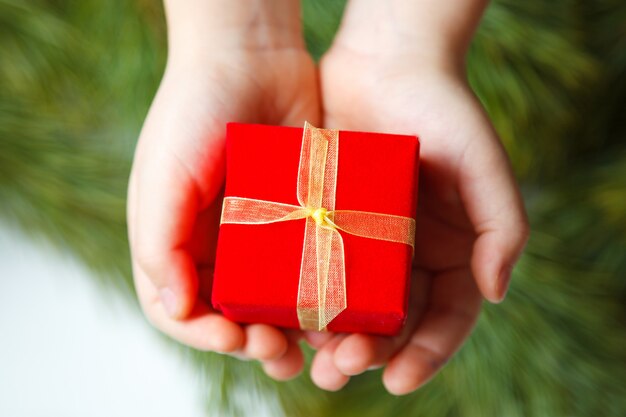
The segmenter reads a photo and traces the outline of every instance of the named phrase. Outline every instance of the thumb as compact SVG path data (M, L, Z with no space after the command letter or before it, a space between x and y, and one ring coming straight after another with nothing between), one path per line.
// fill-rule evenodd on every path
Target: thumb
M199 213L206 208L207 200L212 200L223 179L223 165L221 147L216 145L211 169L204 167L197 173L191 158L182 158L173 154L170 148L157 140L151 143L140 143L136 155L130 184L128 201L129 231L132 260L136 267L140 268L158 290L161 304L170 317L179 319L187 316L193 309L198 292L198 277L196 260L192 254L191 244ZM200 185L194 175L204 178L204 182ZM150 140L159 138L150 136Z
M154 161L145 161L147 166L140 165L133 168L133 188L129 192L129 224L132 260L145 274L157 289L161 303L170 317L183 318L192 310L198 289L198 279L195 264L185 242L191 237L198 209L198 199L195 187L175 161L168 158L160 158L160 170L154 169Z
M529 229L527 218L520 193L511 169L506 153L489 122L485 121L474 140L465 150L459 169L459 193L474 229L478 236L473 248L471 262L472 271L478 286L485 298L492 302L501 302L506 295L512 270L528 239Z

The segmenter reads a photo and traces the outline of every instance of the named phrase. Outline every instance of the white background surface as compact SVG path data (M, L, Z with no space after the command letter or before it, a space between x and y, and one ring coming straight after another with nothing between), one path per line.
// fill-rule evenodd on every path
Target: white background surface
M44 244L32 241L0 223L0 417L72 417L179 416L190 417L203 416L198 377L174 350L168 347L146 324L143 319L111 291L102 291L79 263Z

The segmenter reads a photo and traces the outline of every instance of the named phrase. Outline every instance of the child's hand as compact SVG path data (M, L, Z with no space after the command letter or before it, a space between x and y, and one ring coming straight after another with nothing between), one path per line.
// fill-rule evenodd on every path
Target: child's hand
M301 126L305 120L319 124L319 104L316 71L301 39L298 7L289 1L247 3L243 6L227 2L196 2L177 2L173 0L167 5L169 29L169 58L165 74L142 130L133 165L129 190L128 219L135 283L141 305L148 319L160 330L181 342L199 349L231 353L238 357L262 360L267 373L278 379L290 378L302 368L302 356L297 343L298 332L285 333L271 326L260 324L241 326L228 320L210 307L210 288L221 204L220 194L224 179L225 150L224 145L226 123L232 121ZM278 8L268 12L267 7Z
M349 376L361 373L372 367L386 365L382 380L389 391L396 394L408 393L429 380L457 351L472 329L480 310L481 296L498 303L505 295L512 268L524 246L528 235L528 226L522 202L505 153L485 113L465 80L462 57L465 47L446 34L444 25L437 26L435 15L447 7L440 2L427 14L424 8L424 23L394 2L359 1L351 3L345 13L344 22L332 48L320 63L325 126L368 131L393 132L419 135L421 142L420 198L418 210L413 295L408 323L402 335L391 338L360 335L307 333L308 341L319 348L312 365L312 378L317 385L328 390L337 390L347 383ZM449 22L457 24L451 31L467 45L472 33L461 36L462 26L454 20L464 16L477 20L478 13L452 1ZM423 33L419 30L434 25L434 31ZM412 4L429 3L423 0Z

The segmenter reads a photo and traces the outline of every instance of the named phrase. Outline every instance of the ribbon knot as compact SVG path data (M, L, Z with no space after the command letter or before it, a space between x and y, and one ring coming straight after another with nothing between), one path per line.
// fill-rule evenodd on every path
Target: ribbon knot
M305 219L305 227L297 306L297 313L301 330L325 330L327 325L347 307L346 295L344 247L340 231L367 238L389 241L414 246L415 230L415 220L408 217L353 210L335 210L336 181L338 166L338 148L339 132L335 130L317 129L305 122L299 165L297 191L298 205L240 197L225 197L223 202L221 224L268 224L278 222Z
M319 208L311 208L311 216L315 221L317 226L326 227L330 227L334 229L332 221L328 218L327 213L328 213L327 209L321 207Z

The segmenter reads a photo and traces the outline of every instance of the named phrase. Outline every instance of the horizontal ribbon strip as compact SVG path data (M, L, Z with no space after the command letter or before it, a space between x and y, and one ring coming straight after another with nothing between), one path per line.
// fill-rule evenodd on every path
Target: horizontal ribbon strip
M239 197L225 197L223 203L221 223L234 224L266 224L307 218L312 217L319 224L318 216L323 216L324 221L320 226L334 228L350 234L368 238L406 244L414 247L415 225L415 220L407 217L361 211L347 210L336 210L329 212L322 209L307 208L296 205L287 204L264 200ZM334 221L330 220L332 215Z

